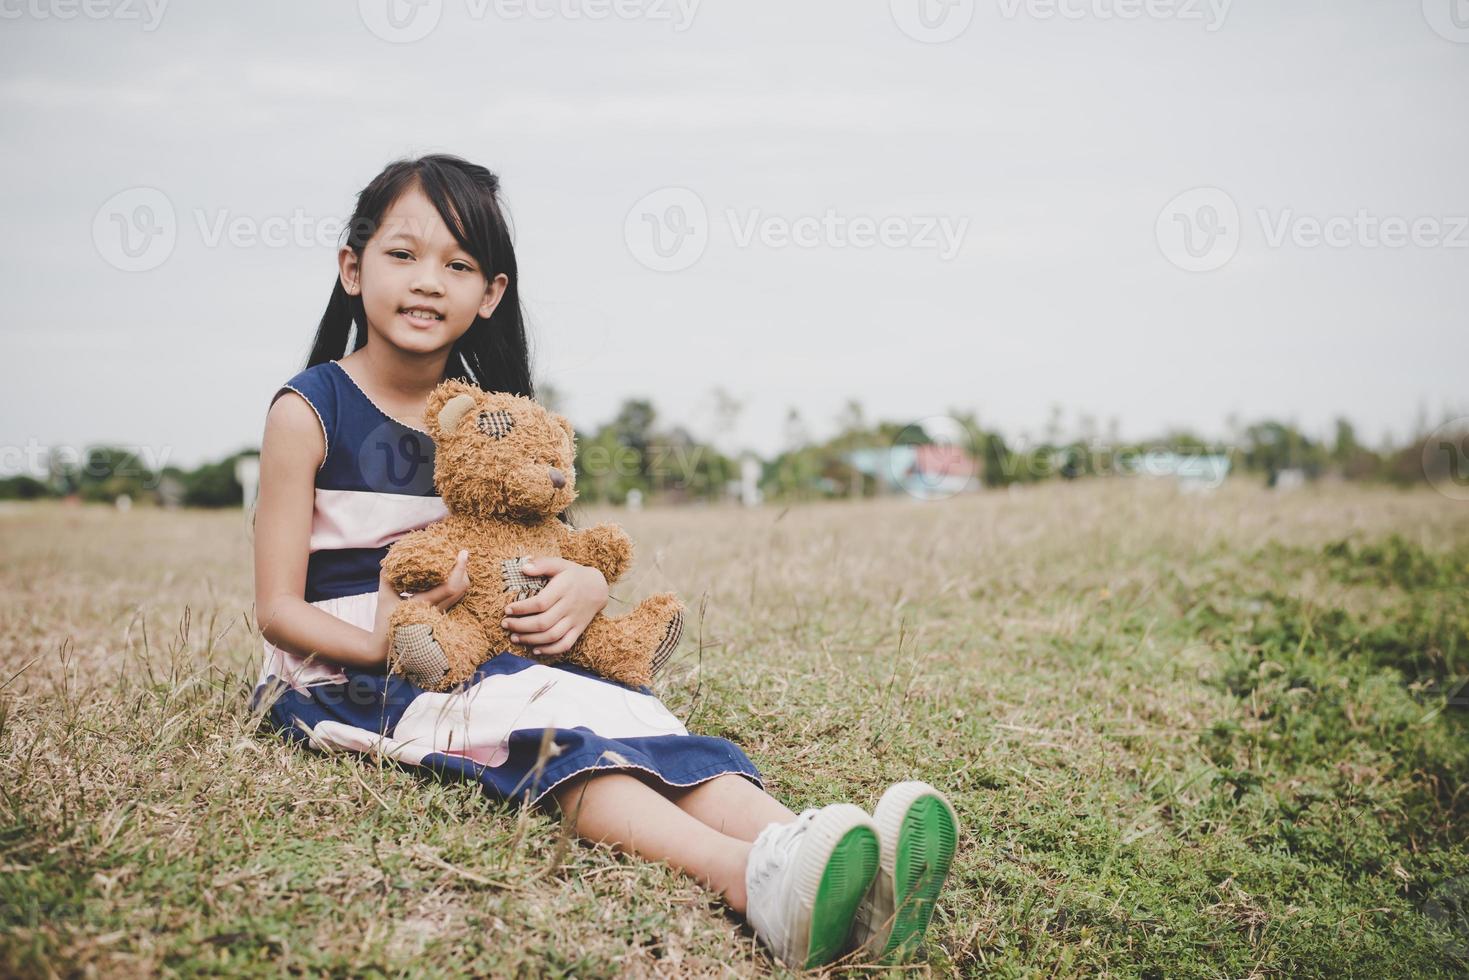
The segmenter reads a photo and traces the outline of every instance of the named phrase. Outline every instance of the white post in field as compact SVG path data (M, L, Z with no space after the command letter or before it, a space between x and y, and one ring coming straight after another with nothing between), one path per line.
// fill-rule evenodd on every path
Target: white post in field
M741 485L740 498L743 504L748 507L758 506L762 501L762 494L758 484L762 469L760 461L756 457L748 455L741 460Z
M254 505L258 488L259 466L259 456L247 455L237 458L235 466L235 479L242 487L243 508L248 516Z

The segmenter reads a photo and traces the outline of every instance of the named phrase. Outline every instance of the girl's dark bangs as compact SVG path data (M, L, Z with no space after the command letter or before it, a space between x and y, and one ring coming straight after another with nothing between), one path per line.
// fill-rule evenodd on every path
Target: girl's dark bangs
M416 183L430 200L448 229L460 245L480 262L489 278L494 267L493 236L490 232L491 222L485 212L489 208L472 185L464 182L463 186L452 186L454 174L431 164L422 167L404 184L404 192Z

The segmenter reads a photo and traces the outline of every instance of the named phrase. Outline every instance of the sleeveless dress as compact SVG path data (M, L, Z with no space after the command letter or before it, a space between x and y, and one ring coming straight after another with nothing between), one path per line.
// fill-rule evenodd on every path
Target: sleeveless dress
M264 656L251 704L266 724L291 741L325 752L351 751L421 767L441 777L475 779L494 797L537 803L559 783L591 769L649 773L668 786L687 787L727 773L737 773L764 787L759 772L742 750L726 739L692 734L646 687L632 689L570 664L548 665L507 650L493 656L464 684L448 693L429 692L394 674L354 669L316 658L301 658L264 641ZM301 371L274 394L295 391L307 400L321 423L328 451L317 473L304 599L321 610L364 629L374 628L381 560L393 540L447 515L433 484L434 446L428 434L389 417L374 404L335 360Z

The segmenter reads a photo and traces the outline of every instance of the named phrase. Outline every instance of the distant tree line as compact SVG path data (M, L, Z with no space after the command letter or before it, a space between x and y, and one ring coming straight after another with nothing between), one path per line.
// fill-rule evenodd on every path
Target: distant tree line
M849 401L837 419L836 434L824 440L812 439L798 411L790 409L785 420L785 449L768 459L726 454L679 424L663 425L649 399L626 399L610 422L578 436L576 467L579 496L583 502L624 504L633 496L667 503L716 500L732 495L746 466L757 466L757 483L766 500L791 501L873 495L880 489L873 477L852 463L856 452L935 442L935 436L920 425L888 421L866 422L859 402ZM977 462L979 482L990 487L1127 474L1135 461L1151 453L1227 456L1234 474L1250 474L1270 484L1282 471L1298 471L1307 480L1327 476L1408 486L1425 481L1426 437L1420 435L1405 445L1374 450L1362 444L1349 420L1339 418L1329 439L1313 436L1284 421L1266 420L1243 426L1232 423L1229 441L1207 440L1182 430L1152 440L1128 442L1099 434L1093 421L1083 416L1075 436L1063 438L1057 409L1042 437L1011 439L981 426L972 413L952 412L946 417L956 430L943 437ZM19 500L68 497L108 503L122 497L170 506L223 507L240 505L243 491L235 476L237 459L256 452L248 449L198 467L150 469L136 451L96 445L72 460L55 454L44 476L24 474L0 479L0 499ZM717 430L730 431L740 406L718 391ZM1448 456L1436 465L1446 468L1464 465Z
M218 461L210 462L193 469L166 466L160 469L151 468L136 451L121 447L94 446L81 453L52 453L44 476L22 474L0 479L0 499L21 500L70 497L89 502L113 502L122 496L134 501L186 506L211 507L240 506L243 491L235 476L236 461L242 456L257 455L254 450L243 450Z

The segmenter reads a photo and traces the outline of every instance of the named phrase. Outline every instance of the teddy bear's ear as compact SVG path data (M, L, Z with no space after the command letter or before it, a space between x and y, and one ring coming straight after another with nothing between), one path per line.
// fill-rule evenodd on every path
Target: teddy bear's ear
M552 420L565 432L568 444L574 451L575 443L575 432L569 420L563 416L557 413L551 413Z
M475 399L469 394L460 394L450 399L445 405L437 417L441 431L446 433L452 430L466 414L475 407Z
M450 431L474 405L481 393L479 389L465 382L457 380L447 380L437 386L428 398L425 414L429 434L437 441Z

